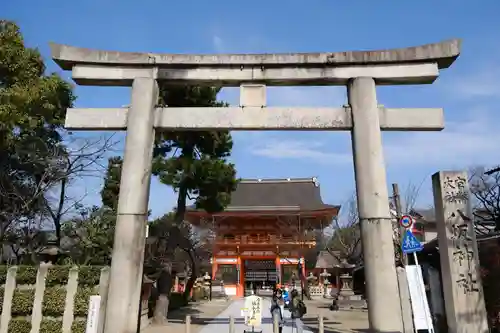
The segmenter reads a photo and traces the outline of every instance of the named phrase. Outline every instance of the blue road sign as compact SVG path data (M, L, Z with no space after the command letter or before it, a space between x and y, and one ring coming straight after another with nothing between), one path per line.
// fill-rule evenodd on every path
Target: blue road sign
M402 240L402 244L401 246L402 252L406 254L416 252L423 250L423 246L420 242L413 234L410 230L406 230L406 231Z

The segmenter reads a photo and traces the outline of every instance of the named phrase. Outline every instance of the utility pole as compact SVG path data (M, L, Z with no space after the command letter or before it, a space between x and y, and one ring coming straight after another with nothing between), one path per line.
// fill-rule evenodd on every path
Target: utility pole
M404 333L413 333L414 329L411 305L408 283L406 275L405 268L408 264L408 258L403 252L400 246L401 261L403 267L396 267L398 282L400 303L401 307L403 327ZM403 214L401 204L399 188L397 183L393 183L392 186L393 193L392 197L394 206L396 210L396 215L400 233L399 241L402 242L402 238L405 233L405 228L401 226L400 220Z
M400 237L399 241L401 242L403 236L405 232L405 228L400 225L399 220L402 216L403 214L401 204L399 189L399 187L397 183L393 183L392 185L393 193L392 197L393 199L394 206L396 210L396 217L398 221L398 224L400 233ZM408 260L407 255L401 252L401 260L403 265L405 266L408 264Z

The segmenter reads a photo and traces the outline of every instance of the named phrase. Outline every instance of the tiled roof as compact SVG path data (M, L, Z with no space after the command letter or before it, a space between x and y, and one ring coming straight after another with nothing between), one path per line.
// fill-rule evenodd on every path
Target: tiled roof
M327 251L320 251L318 254L316 262L315 268L324 269L329 269L331 268L338 267L340 263L337 258Z
M227 211L251 208L255 210L263 210L280 208L286 210L316 210L330 208L338 208L337 206L329 205L323 203L321 196L319 183L316 178L303 179L305 178L293 179L244 179L239 182L237 188L232 194L230 204L226 209Z

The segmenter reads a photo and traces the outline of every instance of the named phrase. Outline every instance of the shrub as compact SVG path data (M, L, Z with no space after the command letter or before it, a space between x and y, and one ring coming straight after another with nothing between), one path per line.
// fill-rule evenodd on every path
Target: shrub
M85 333L86 329L86 321L84 320L74 320L72 324L71 331L73 333Z
M36 283L36 279L38 268L39 267L33 266L19 266L17 272L16 278L16 282L18 285L21 284L25 284L32 285Z
M42 309L43 316L59 317L63 315L65 307L66 289L63 287L50 287L45 289L43 300Z
M46 286L51 287L51 286L62 285L66 285L67 283L69 274L70 266L53 266L49 267L47 276L46 281Z
M80 266L79 268L78 283L79 286L94 286L99 284L101 269L104 267L98 266Z
M0 314L2 313L3 305L4 291L4 287L2 287L4 286L0 287Z
M8 328L8 333L30 333L31 327L31 322L23 318L12 318L9 323Z
M0 285L2 285L6 283L7 272L9 267L7 266L2 266L4 265L0 266Z
M86 317L87 315L88 309L89 297L97 294L95 290L97 289L94 287L78 287L77 293L76 293L74 301L74 313L75 317L79 316L80 317Z
M61 333L62 331L62 321L60 320L43 319L40 325L40 328L39 333Z
M11 312L13 317L16 316L28 316L32 314L33 305L35 290L33 289L21 290L16 288L13 295L12 307Z
M188 304L187 300L182 293L171 293L169 300L169 310L174 310L182 307L187 305Z

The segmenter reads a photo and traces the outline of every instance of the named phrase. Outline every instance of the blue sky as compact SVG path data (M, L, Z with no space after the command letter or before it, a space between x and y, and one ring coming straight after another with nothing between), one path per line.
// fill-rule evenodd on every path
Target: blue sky
M92 0L70 1L53 0L47 1L3 0L0 17L15 20L21 27L28 45L39 48L47 61L49 70L59 72L69 80L70 73L61 71L49 58L48 41L84 47L113 50L176 53L241 53L302 52L364 50L411 46L435 42L457 37L463 39L463 53L451 68L442 72L440 77L433 85L378 88L378 102L389 107L443 107L445 111L446 129L440 133L417 132L383 133L388 183L398 182L403 191L409 182L422 187L418 199L419 206L424 207L432 203L430 175L439 170L465 169L477 165L493 165L500 162L499 142L500 58L499 20L500 4L499 0L467 1L336 1L332 0L288 1L172 1ZM343 204L355 190L349 132L239 132L234 135L235 144L232 159L236 165L239 177L258 178L319 177L324 202ZM273 106L339 106L345 103L345 87L302 88L290 87L268 89L268 105ZM129 88L75 87L75 89L78 107L118 107L129 104ZM152 180L150 207L156 217L174 207L175 197L171 189ZM88 194L85 200L86 204L99 203L100 183L94 179L75 184L75 191ZM238 102L238 90L226 88L219 97L234 104Z

